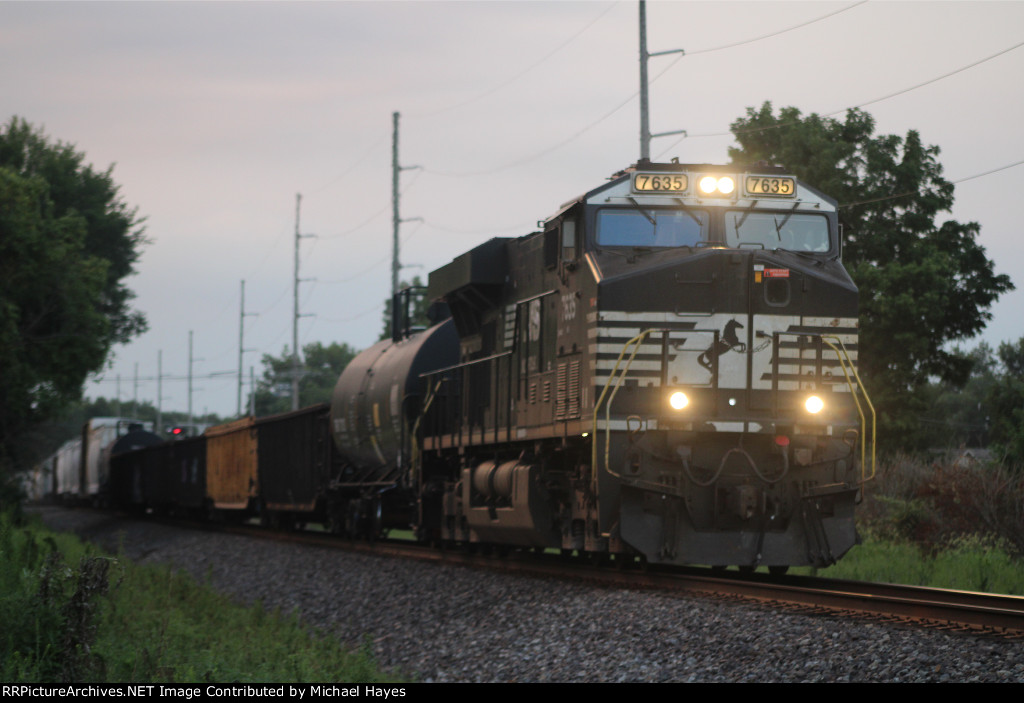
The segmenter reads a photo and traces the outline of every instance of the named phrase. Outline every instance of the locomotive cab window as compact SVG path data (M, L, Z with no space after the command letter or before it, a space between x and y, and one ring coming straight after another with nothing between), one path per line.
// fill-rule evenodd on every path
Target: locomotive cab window
M708 239L708 212L701 210L605 209L598 212L597 225L597 243L602 246L628 246L668 248L673 247L692 247Z
M731 210L725 213L725 233L726 245L733 248L759 246L769 250L777 249L816 253L825 253L831 249L828 221L823 215L787 212L752 212L748 210Z

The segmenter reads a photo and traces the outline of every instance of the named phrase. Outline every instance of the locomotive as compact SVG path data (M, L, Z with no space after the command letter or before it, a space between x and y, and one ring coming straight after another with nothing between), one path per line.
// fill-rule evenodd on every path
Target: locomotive
M115 452L110 469L111 493L118 504L164 511L195 511L238 519L255 515L278 527L320 522L334 532L373 538L392 528L413 529L418 539L436 544L563 551L621 563L735 565L743 569L832 564L857 542L853 510L873 469L874 413L856 371L858 292L842 265L836 201L779 168L640 162L563 205L531 235L486 241L429 274L430 326L416 327L410 319L411 289L393 297L392 335L356 356L337 381L331 402L268 418L245 418L210 429L196 439L156 444L143 437L129 441L134 451Z
M331 402L330 423L339 459L335 483L347 526L412 521L420 538L444 543L561 550L649 563L784 568L833 563L857 542L853 513L864 481L873 476L873 410L856 373L858 292L842 264L836 201L779 168L761 164L747 168L642 161L565 205L542 223L544 229L522 237L491 239L430 274L427 292L437 324L417 330L408 321L408 291L394 299L392 337L361 353L341 375Z

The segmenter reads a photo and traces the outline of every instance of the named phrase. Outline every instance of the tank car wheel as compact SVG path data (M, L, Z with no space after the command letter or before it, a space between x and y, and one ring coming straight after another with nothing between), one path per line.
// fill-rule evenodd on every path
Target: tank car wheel
M738 568L739 572L745 574L750 574L755 573L756 567L751 565L739 565Z
M781 576L785 575L788 571L790 567L787 565L777 565L768 567L769 573L773 576Z

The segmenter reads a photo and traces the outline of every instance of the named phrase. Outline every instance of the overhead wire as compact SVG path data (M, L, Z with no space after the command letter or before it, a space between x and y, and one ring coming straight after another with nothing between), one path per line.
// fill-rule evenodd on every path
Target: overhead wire
M916 194L921 190L916 189L877 198L849 203L843 203L838 206L840 209L845 208L897 199ZM954 185L962 183L1005 170L1024 164L1024 160L1018 160L1018 161L980 173L958 179L947 181Z
M1023 41L988 56L960 67L936 77L879 97L847 107L829 112L820 113L820 117L831 117L855 109L859 109L918 89L945 79L990 61L1023 46ZM657 155L659 158L686 139L728 136L739 134L755 133L797 125L797 121L776 124L758 127L751 127L721 132L698 134L688 134L678 139Z
M434 175L456 178L490 175L536 160L570 143L609 118L634 100L640 94L638 90L597 119L566 138L532 155L485 171L463 172L448 172L431 169L424 169ZM687 55L713 52L759 41L801 28L829 18L866 3L869 0L861 0L853 4L807 21L767 34L726 45L681 54L654 76L650 82L654 83Z
M432 112L422 113L412 113L412 117L430 117L459 109L476 102L492 94L513 83L548 60L582 35L620 3L616 1L609 4L609 6L582 28L545 55L512 77L476 96L459 103L448 106Z

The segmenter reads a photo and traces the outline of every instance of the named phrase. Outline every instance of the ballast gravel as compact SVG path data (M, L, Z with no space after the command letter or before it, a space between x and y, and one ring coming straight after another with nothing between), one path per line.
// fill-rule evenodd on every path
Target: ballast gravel
M91 511L37 508L51 528L74 532L138 562L171 564L245 603L260 601L267 607L296 612L306 621L357 647L368 641L380 665L423 682L1024 682L1024 642L809 615L783 613L754 606L516 576L198 531L139 521L126 521Z

